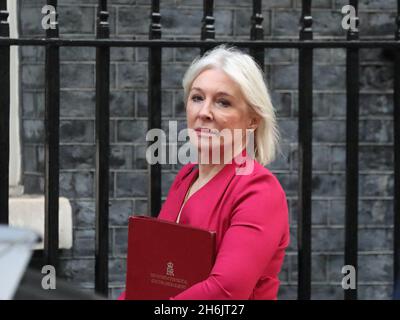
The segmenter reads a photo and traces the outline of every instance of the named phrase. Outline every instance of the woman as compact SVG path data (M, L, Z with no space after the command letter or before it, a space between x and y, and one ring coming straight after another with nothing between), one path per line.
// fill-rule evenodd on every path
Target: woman
M215 231L217 238L216 244L217 254L214 266L208 278L196 284L170 299L276 299L279 286L278 277L289 241L289 228L287 203L285 193L274 175L263 166L273 161L278 144L278 134L274 112L262 72L250 56L235 49L218 46L194 61L185 74L183 82L187 121L190 139L198 151L198 164L188 163L178 173L157 218Z

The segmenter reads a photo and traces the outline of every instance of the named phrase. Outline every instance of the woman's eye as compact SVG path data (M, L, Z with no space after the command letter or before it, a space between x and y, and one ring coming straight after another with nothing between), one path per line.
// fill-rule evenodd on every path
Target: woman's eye
M193 95L191 98L191 99L193 102L197 102L202 101L202 97L198 95Z
M224 107L227 107L231 105L229 101L225 100L218 100L217 103Z

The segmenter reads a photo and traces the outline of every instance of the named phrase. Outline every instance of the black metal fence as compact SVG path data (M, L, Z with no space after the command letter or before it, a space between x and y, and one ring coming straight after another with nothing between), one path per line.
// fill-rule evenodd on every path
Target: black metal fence
M45 233L44 263L56 266L58 246L59 151L59 111L60 77L59 48L69 46L96 47L96 209L95 292L108 295L108 244L109 186L108 182L109 160L109 117L110 47L149 47L148 66L149 70L148 89L148 129L161 128L161 59L162 47L198 47L204 52L207 48L226 42L216 41L213 14L214 0L203 0L204 13L202 21L201 40L196 41L176 40L161 40L161 27L160 0L152 0L149 40L109 40L109 30L107 0L98 0L97 25L97 38L92 40L74 39L76 40L60 39L57 24L47 30L45 39L10 39L8 22L7 0L0 0L0 198L0 223L8 224L9 168L10 60L10 46L42 46L46 47L45 72ZM394 189L394 292L399 292L400 280L400 0L397 5L396 31L393 40L375 41L359 41L358 29L349 29L346 41L313 41L311 0L302 0L299 41L263 41L263 33L261 0L253 0L253 14L251 20L251 36L249 41L229 41L232 45L248 48L261 67L264 63L264 48L296 48L299 54L299 182L298 255L298 299L311 299L311 227L312 135L313 49L318 48L345 48L347 53L346 66L347 116L346 129L346 161L345 264L354 266L357 271L358 235L358 159L359 87L359 48L384 48L394 50L394 70ZM157 216L161 208L161 165L149 165L149 214ZM357 289L345 290L345 299L357 299ZM350 0L349 4L358 12L358 0ZM47 4L57 7L57 0L48 0ZM354 21L358 27L357 14Z

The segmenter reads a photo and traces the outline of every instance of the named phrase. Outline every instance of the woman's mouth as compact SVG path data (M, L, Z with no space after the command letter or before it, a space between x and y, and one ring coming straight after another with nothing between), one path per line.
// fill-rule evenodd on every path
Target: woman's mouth
M217 134L217 131L215 129L203 128L196 128L195 130L197 135L212 136Z

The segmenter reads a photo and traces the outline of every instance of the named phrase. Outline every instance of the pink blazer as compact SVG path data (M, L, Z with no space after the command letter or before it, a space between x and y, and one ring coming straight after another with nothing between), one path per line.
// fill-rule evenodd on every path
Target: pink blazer
M170 299L200 300L245 299L276 299L280 283L278 277L289 241L289 225L287 201L285 194L279 182L273 174L255 160L251 160L254 165L252 173L248 175L238 175L236 170L243 166L236 163L227 164L205 185L191 196L183 207L180 219L180 223L215 231L217 238L216 244L217 255L215 264L208 278L196 284ZM195 164L189 163L178 172L160 212L158 218L175 222L186 193L191 183L197 178L199 171ZM124 292L119 298L124 300Z

